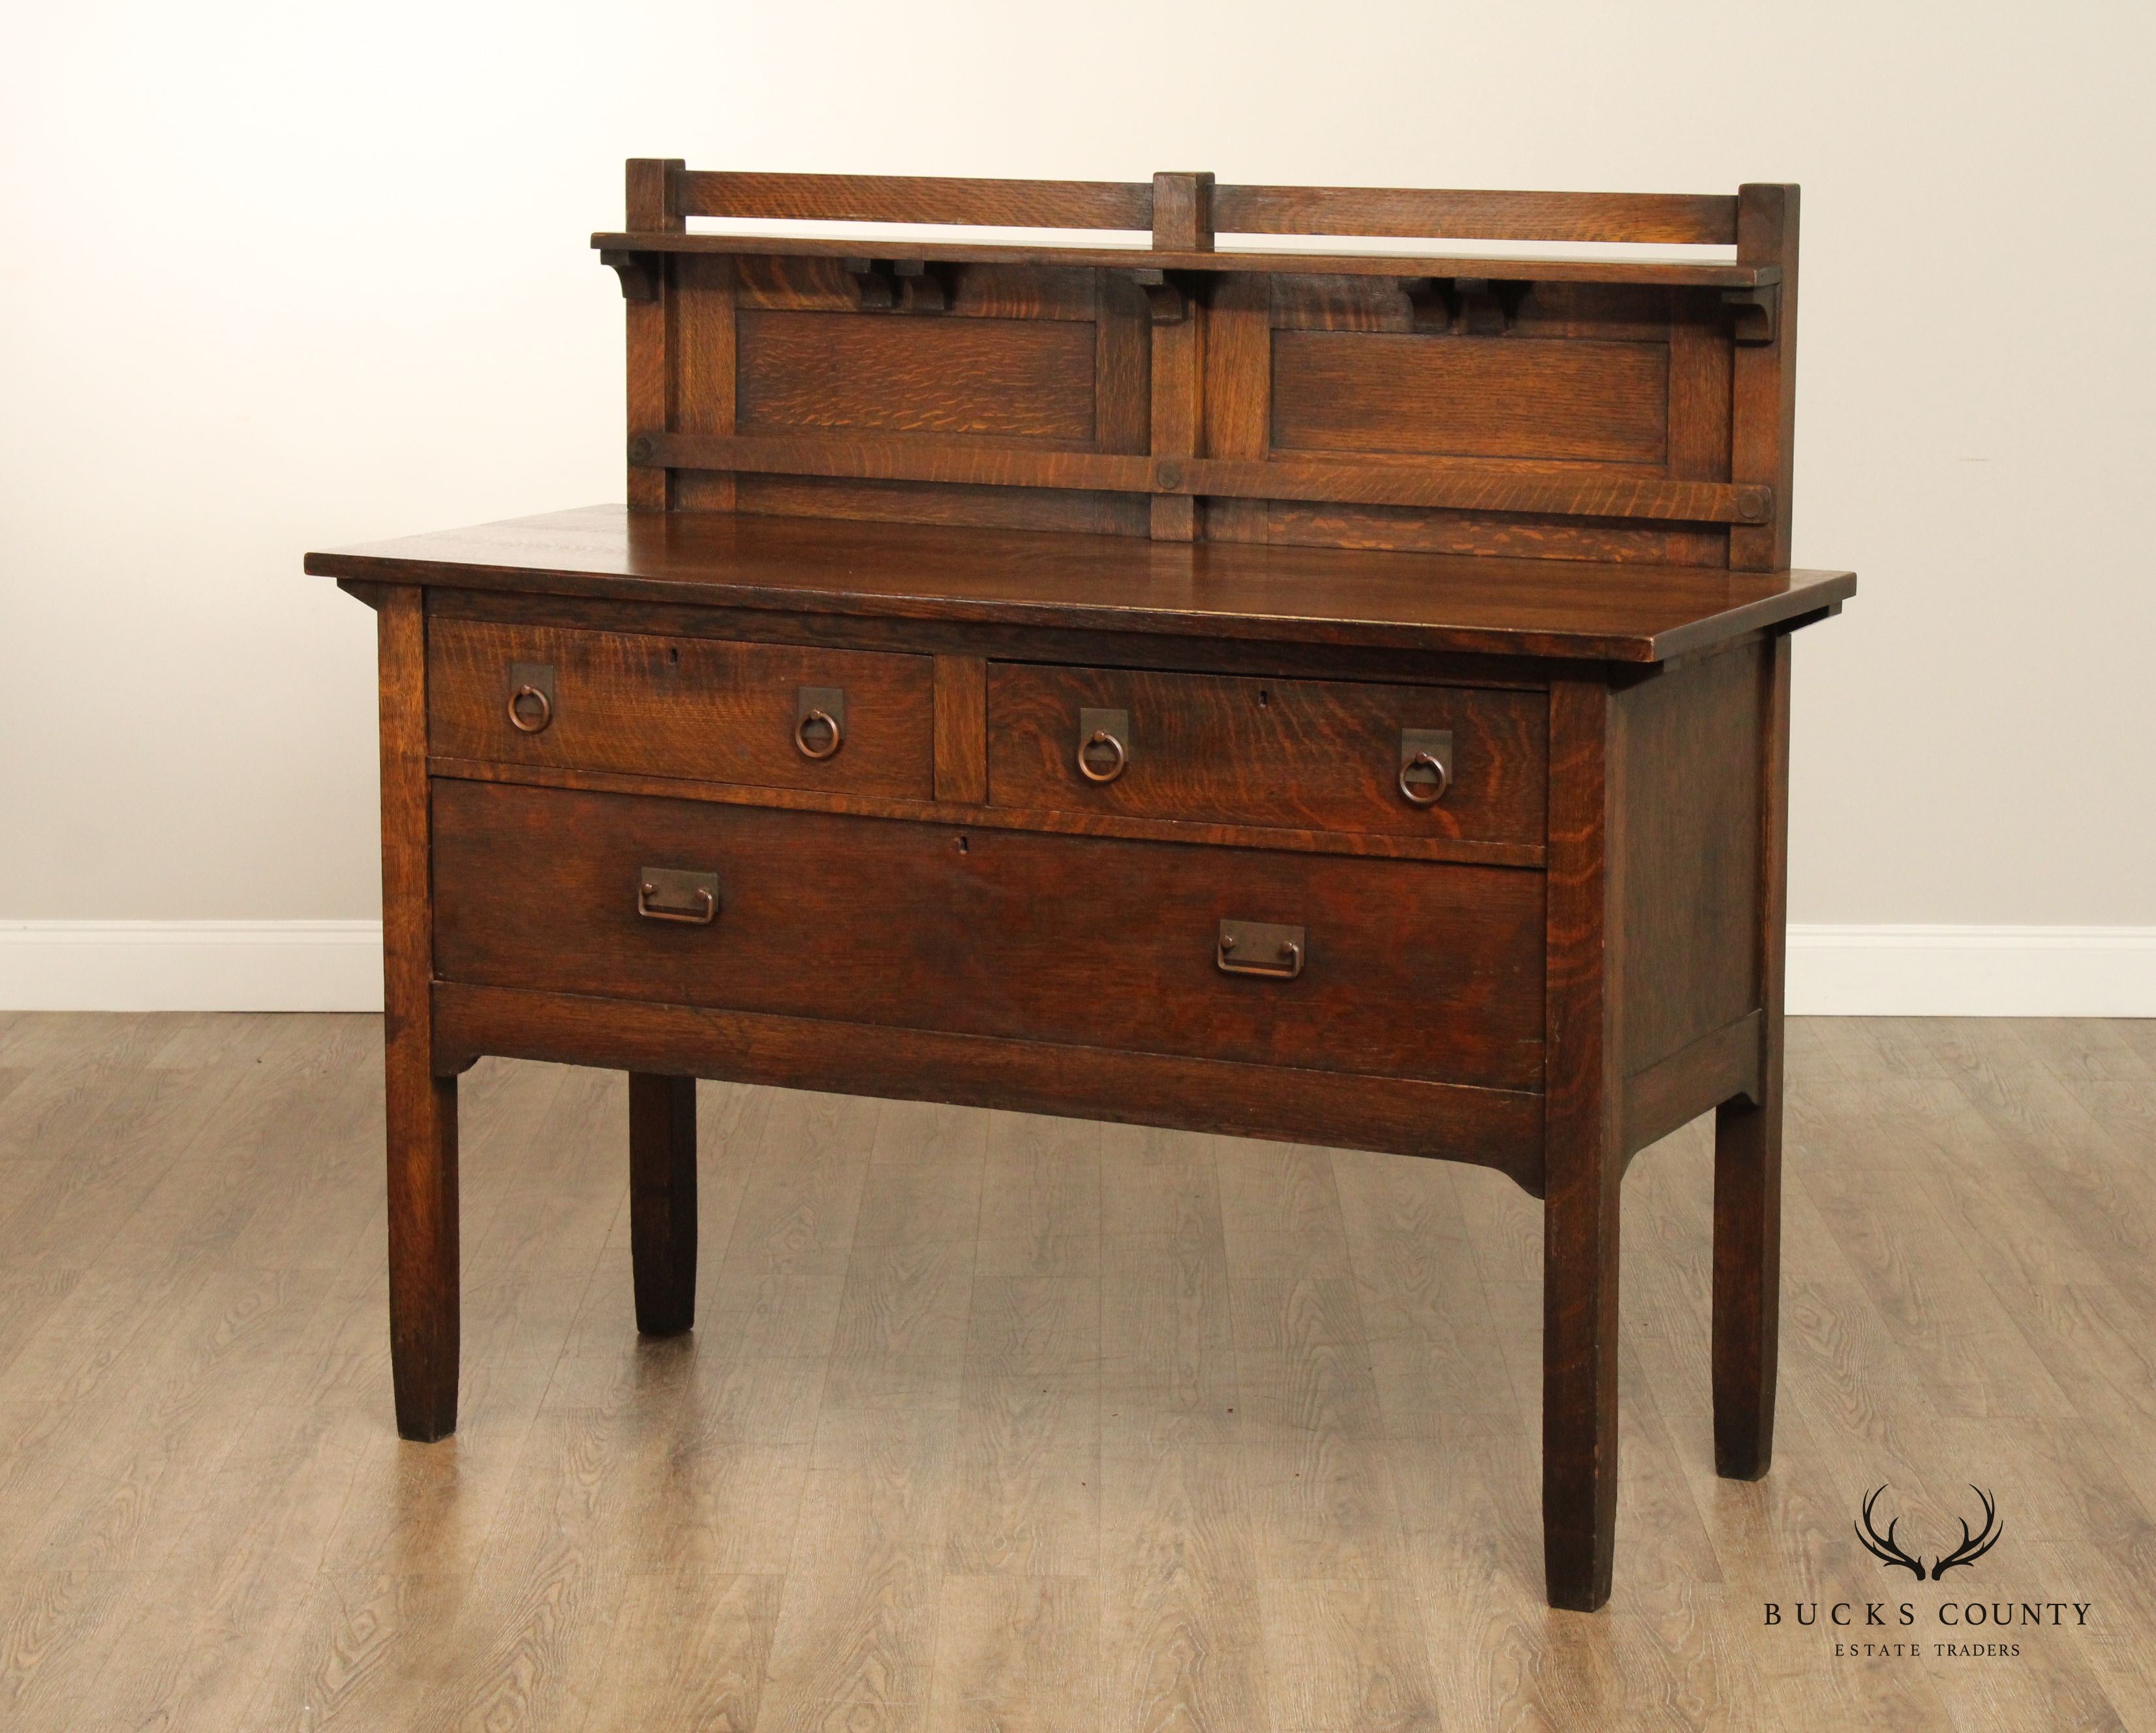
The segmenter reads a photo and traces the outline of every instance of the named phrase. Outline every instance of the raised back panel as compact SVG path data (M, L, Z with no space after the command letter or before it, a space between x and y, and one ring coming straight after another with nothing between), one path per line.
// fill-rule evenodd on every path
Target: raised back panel
M878 518L1204 539L1772 569L1786 565L1795 268L1795 188L1758 186L1729 195L1553 194L1214 186L1208 175L1161 174L1152 183L963 181L691 172L676 162L632 162L629 229L596 238L631 297L631 503L676 509ZM1594 260L1218 249L1217 233L1736 246L1737 257ZM1152 231L1152 247L689 234L687 217Z

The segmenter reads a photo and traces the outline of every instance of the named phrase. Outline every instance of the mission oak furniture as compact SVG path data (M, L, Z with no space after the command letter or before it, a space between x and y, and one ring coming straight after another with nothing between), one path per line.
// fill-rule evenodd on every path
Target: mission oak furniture
M399 1432L430 1441L454 1428L459 1341L455 1079L482 1054L625 1069L637 1325L661 1335L690 1327L696 1249L695 1077L962 1103L1441 1157L1498 1168L1544 1207L1543 1509L1548 1600L1592 1610L1610 1593L1616 1474L1619 1187L1630 1156L1701 1113L1716 1113L1712 1381L1717 1472L1751 1479L1768 1468L1775 1384L1789 633L1840 608L1851 574L1789 570L1798 188L1751 184L1732 197L1381 191L1225 185L1187 172L1131 185L698 172L648 159L629 163L627 228L593 238L628 302L628 501L307 557L379 612L392 1347ZM877 225L875 239L689 231L690 217ZM1661 243L1666 259L1504 256L1488 243ZM1019 242L930 238L918 225L1078 232ZM1346 249L1318 237L1417 238Z

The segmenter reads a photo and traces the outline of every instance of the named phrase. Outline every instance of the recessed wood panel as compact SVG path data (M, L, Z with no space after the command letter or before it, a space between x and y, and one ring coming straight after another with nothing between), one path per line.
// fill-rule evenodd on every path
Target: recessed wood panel
M742 432L823 428L871 428L1090 443L1095 435L1095 327L1074 321L952 318L932 315L743 310L739 317L737 416Z
M1272 438L1278 450L1572 460L1660 464L1666 450L1668 352L1666 344L1313 331L1279 331L1273 343Z
M1761 690L1767 648L1752 644L1686 663L1623 693L1617 709L1627 807L1618 846L1622 923L1628 954L1643 961L1623 974L1625 1070L1640 1072L1762 1006L1758 926L1761 839Z

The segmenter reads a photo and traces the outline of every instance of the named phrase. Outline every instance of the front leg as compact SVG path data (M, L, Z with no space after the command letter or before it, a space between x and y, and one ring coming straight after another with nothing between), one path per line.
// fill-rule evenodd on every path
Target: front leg
M456 1079L434 1076L421 1035L392 1031L387 1055L388 1206L393 1386L398 1433L409 1441L434 1442L455 1431L458 1399L460 1322Z
M1543 1515L1548 1602L1553 1607L1592 1612L1607 1602L1612 1585L1618 1444L1617 1402L1620 1193L1622 1173L1619 966L1624 952L1609 874L1617 849L1613 700L1609 688L1594 681L1561 679L1552 683L1550 723L1544 1155Z
M1760 862L1757 910L1757 962L1763 1007L1760 1079L1755 1098L1726 1101L1717 1109L1713 1217L1712 1379L1717 1471L1726 1479L1755 1479L1767 1473L1771 1459L1777 1375L1781 1161L1784 1105L1788 752L1790 696L1789 639L1776 638L1767 654L1760 695Z
M693 1326L697 1252L696 1083L691 1078L633 1073L629 1074L629 1127L631 1166L631 1233L635 1311L639 1332L660 1336L682 1333Z
M398 585L382 593L377 620L381 749L388 1238L393 1381L398 1432L407 1439L429 1443L451 1433L456 1423L460 1327L457 1153L457 1086L454 1077L435 1076L432 1049L432 956L424 608L418 589Z
M1543 1394L1543 1513L1547 1592L1552 1607L1592 1612L1607 1602L1612 1586L1618 1458L1619 1179L1616 1163L1596 1152L1567 1175L1553 1174L1545 1207L1545 1294Z

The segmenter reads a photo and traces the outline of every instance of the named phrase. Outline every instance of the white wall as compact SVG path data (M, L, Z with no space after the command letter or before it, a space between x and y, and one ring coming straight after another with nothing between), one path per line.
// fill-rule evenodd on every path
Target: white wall
M298 567L304 548L619 496L621 302L584 239L619 220L623 157L679 155L696 166L1141 179L1158 167L1209 168L1229 180L1720 191L1746 179L1797 179L1806 191L1796 526L1799 562L1856 566L1864 587L1846 615L1799 638L1791 912L1797 922L2145 928L2156 923L2155 579L2147 517L2152 371L2150 8L1877 5L1235 6L720 5L38 5L8 0L0 43L0 920L340 920L377 912L370 614Z

